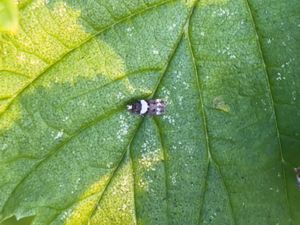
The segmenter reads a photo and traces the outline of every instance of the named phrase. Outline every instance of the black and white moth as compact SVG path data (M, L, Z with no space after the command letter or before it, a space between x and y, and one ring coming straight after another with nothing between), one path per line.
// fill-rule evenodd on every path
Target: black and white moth
M154 99L150 100L139 100L128 105L127 106L128 111L129 111L135 114L142 115L156 116L161 115L165 112L165 108L166 104L165 101L164 101L160 99Z
M296 168L294 168L294 170L296 174L297 184L300 189L300 167Z

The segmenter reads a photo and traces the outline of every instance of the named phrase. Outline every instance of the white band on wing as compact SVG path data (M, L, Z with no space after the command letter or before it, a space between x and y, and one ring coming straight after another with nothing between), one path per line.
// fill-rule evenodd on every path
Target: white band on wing
M141 109L140 114L145 114L148 110L148 103L144 100L140 100L141 105Z

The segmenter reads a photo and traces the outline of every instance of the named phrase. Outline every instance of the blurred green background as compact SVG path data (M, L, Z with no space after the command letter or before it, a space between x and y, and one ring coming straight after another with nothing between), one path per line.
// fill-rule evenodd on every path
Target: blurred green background
M15 217L13 217L1 223L0 224L1 225L30 225L34 217L29 217L22 219L18 221Z

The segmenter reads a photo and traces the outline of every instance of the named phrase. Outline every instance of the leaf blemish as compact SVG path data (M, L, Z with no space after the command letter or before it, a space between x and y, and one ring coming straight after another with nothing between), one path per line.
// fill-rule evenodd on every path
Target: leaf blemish
M214 98L213 101L213 107L216 109L220 110L224 112L229 112L230 110L230 109L229 105L226 104L222 96L218 96Z
M141 157L141 159L139 159L139 163L142 167L146 169L146 171L154 171L155 169L154 164L155 166L158 162L162 161L161 152L160 148L155 150L150 152L143 153Z
M56 135L54 138L54 140L57 140L63 137L64 133L63 129L62 131L61 129Z

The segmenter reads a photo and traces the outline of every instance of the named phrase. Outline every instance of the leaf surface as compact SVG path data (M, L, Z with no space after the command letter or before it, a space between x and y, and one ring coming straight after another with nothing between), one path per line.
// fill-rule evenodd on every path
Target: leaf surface
M34 216L32 224L221 224L274 224L295 225L300 223L300 193L297 187L293 168L300 165L300 108L299 51L300 29L299 2L295 0L287 2L283 0L221 0L187 1L181 0L115 1L55 1L25 0L19 2L20 18L20 28L17 34L2 34L0 45L0 221L15 216L19 218ZM133 115L126 111L126 105L135 99L161 98L167 101L167 111L163 117L141 117Z
M16 5L14 1L10 0L1 0L0 3L0 31L3 32L3 31L10 32L16 32L18 25L18 14Z

